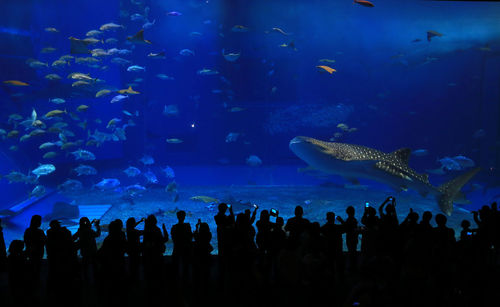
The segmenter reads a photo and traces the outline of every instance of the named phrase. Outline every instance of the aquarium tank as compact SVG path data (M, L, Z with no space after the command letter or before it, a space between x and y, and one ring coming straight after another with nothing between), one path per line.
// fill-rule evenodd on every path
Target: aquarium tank
M45 231L52 219L75 232L81 217L99 220L105 233L110 221L132 217L137 220L152 214L168 229L177 222L176 212L184 210L193 229L198 220L208 223L213 235L212 245L217 248L215 217L220 203L230 204L235 212L273 210L286 220L293 215L295 206L302 205L305 218L323 224L329 210L343 217L348 206L353 207L359 220L368 205L376 209L388 197L394 197L398 216L401 222L411 209L421 215L424 211L447 214L448 224L458 235L461 220L471 217L469 213L500 198L500 18L500 5L496 2L407 1L201 0L13 1L0 1L0 175L0 216L6 242L21 238L33 214L41 214Z

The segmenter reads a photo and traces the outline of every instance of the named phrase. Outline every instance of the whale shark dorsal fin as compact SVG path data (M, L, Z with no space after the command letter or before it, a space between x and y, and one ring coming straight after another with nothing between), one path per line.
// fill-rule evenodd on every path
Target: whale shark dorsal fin
M411 153L411 149L407 148L402 148L392 152L391 154L395 156L401 161L405 164L408 164Z

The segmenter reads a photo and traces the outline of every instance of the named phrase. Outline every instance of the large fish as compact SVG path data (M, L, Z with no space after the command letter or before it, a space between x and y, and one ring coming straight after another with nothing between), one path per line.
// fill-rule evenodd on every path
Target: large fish
M412 150L405 148L389 153L385 153L378 150L362 146L335 142L326 142L303 136L297 136L290 141L289 147L297 156L316 169L329 173L342 176L352 181L361 178L369 179L389 185L397 191L408 189L414 189L425 197L430 194L436 197L440 209L449 216L453 210L453 203L461 196L460 189L481 169L475 168L437 187L430 184L427 174L419 174L407 165Z

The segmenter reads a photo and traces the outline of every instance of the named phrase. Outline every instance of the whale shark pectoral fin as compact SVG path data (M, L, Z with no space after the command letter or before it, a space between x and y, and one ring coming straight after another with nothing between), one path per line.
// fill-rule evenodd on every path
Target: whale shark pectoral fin
M397 159L401 161L405 164L408 164L411 153L411 149L409 148L401 148L391 153L392 155L397 157Z

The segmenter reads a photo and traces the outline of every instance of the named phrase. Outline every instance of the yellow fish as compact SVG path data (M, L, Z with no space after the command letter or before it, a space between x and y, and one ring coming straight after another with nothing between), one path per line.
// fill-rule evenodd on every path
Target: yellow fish
M9 138L13 138L18 136L19 135L19 131L17 130L13 130L11 131L7 134L8 139Z
M336 70L328 66L322 65L318 66L315 67L322 69L327 72L331 74L334 74L332 73L337 71Z
M126 89L122 89L118 91L118 93L123 94L125 93L130 94L140 94L140 92L136 91L133 90L131 86L130 86Z
M29 84L21 81L15 80L6 80L8 81L3 81L4 85L5 84L16 86L29 86Z
M109 94L110 92L111 94L111 91L106 89L105 89L98 91L95 96L97 98L105 96Z
M81 104L83 105L78 106L76 110L80 112L83 112L88 110L89 106L85 105Z
M194 200L201 201L205 203L213 203L213 202L217 203L220 201L217 199L212 197L206 196L194 196L189 199Z
M183 142L183 140L176 138L169 138L171 139L166 139L166 142L172 144L178 144Z
M60 116L65 113L67 114L67 111L66 110L62 111L63 110L56 110L58 109L50 111L44 115L46 116L44 117L53 117Z

